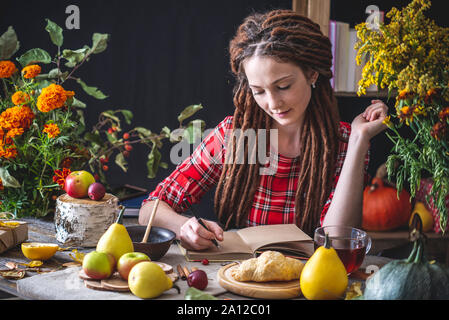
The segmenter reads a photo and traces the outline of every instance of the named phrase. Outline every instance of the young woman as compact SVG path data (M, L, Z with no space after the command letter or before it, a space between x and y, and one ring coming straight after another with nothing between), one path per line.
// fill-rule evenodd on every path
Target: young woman
M140 210L139 223L146 225L156 198L161 199L153 224L173 230L185 248L200 250L212 246L211 239L223 240L223 229L265 224L294 223L312 237L315 228L321 225L339 225L360 226L362 214L362 197L364 184L367 179L369 140L387 127L382 123L387 113L387 107L382 101L374 100L351 124L340 122L336 100L330 85L332 60L331 44L328 38L322 34L318 25L307 18L288 10L275 10L264 14L254 14L246 18L231 41L229 46L231 68L236 78L234 93L235 113L221 122L209 136L205 138L192 155L176 168L174 172L157 186ZM274 174L260 174L260 169L270 164L229 161L229 154L237 155L239 151L244 152L245 157L256 154L263 142L245 143L245 134L238 139L230 138L235 130L252 130L265 130L276 129L278 138L275 150L276 165ZM202 227L195 218L189 218L180 214L201 198L213 185L217 185L215 197L215 210L220 224L213 221L206 221L209 231Z

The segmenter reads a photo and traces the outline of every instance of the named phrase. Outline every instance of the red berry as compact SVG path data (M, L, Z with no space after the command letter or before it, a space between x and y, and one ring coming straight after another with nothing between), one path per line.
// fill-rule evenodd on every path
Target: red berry
M122 152L124 156L125 157L129 157L130 154L129 151L124 151Z
M204 265L208 265L209 263L208 259L204 259L200 262Z
M100 160L101 163L104 164L108 162L109 161L108 157L101 157Z
M110 168L106 165L103 165L102 169L105 171L106 171Z
M124 133L123 135L123 139L127 140L127 138L128 140L130 136L129 133Z
M133 147L131 145L127 144L125 144L125 150L128 151L132 151L133 149Z
M94 178L97 182L98 181L100 180L100 176L98 174L94 174Z
M113 134L114 132L115 131L111 128L110 127L107 131L109 134Z

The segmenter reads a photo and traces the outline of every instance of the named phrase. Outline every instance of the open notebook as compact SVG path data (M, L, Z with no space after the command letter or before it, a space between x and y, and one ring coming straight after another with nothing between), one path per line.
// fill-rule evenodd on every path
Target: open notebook
M258 251L274 250L284 254L299 257L310 257L314 251L313 240L294 224L280 224L278 225L267 225L243 228L235 231L230 231L224 232L224 239L220 244L219 248L213 247L200 251L187 250L179 245L181 251L185 256L188 261L206 259L210 261L223 261L244 260L255 257Z

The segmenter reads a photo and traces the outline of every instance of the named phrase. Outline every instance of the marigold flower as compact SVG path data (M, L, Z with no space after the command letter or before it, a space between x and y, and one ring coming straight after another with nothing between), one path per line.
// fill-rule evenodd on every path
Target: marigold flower
M392 122L391 121L391 116L387 116L383 121L382 123L389 127L390 128L392 128L394 126Z
M17 156L17 150L15 146L13 145L11 145L6 147L0 146L0 158L13 159Z
M430 104L432 103L434 98L439 95L440 91L440 89L434 88L429 90L428 90L425 97L424 96L424 101L426 104Z
M445 108L439 112L439 117L441 121L445 121L449 116L449 107L447 107Z
M431 136L440 141L446 134L448 131L447 124L444 122L437 122L432 128L430 134L431 132Z
M41 73L41 67L38 65L31 65L24 67L22 70L22 74L24 78L29 79L34 78Z
M1 177L0 180L0 190L4 190L4 186Z
M31 109L27 106L16 106L7 109L0 114L0 125L3 129L10 130L16 128L22 128L25 130L29 128L35 116Z
M14 137L22 135L24 132L24 128L13 128L9 130L6 135L7 138L14 138Z
M22 91L17 91L12 95L11 99L14 105L22 105L29 102L30 100L30 96L26 93Z
M10 61L4 60L5 61L0 61L0 78L8 78L12 76L17 69L14 63Z
M65 182L65 181L67 177L71 172L71 170L67 168L63 168L62 170L56 170L54 171L55 175L52 178L54 182L59 184L62 190L63 188L64 190Z
M412 96L413 96L413 93L407 90L408 89L404 89L400 91L397 98L399 100L403 100L407 99Z
M37 108L42 112L48 112L62 107L67 99L67 94L63 87L59 85L55 84L51 84L49 87L43 88L41 93L38 98L37 103Z
M43 133L47 133L47 136L50 138L54 138L60 134L60 130L57 124L51 123L44 125L44 129L42 131Z
M65 168L70 168L71 164L72 166L73 158L69 157L66 158L64 158L61 162L60 167Z

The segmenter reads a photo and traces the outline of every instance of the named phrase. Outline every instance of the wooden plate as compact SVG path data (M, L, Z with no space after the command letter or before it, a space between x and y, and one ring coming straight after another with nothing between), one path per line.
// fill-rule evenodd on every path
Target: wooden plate
M236 294L248 297L266 299L287 299L299 297L301 293L299 279L293 280L292 281L278 282L274 281L261 283L262 282L243 282L235 280L232 276L231 273L233 269L238 268L238 263L231 263L219 269L217 273L218 283L224 288Z

